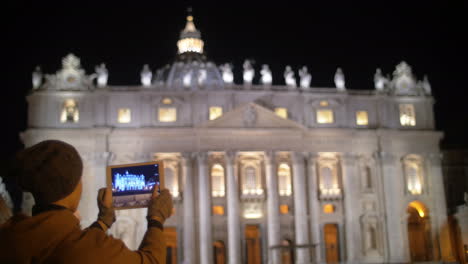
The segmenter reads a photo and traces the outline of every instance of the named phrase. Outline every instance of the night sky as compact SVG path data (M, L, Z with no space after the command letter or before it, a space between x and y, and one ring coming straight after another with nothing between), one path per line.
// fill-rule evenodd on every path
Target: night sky
M283 84L283 73L285 65L291 65L295 71L303 65L308 66L313 77L312 87L334 87L333 78L337 66L345 72L347 89L373 89L373 78L376 68L380 66L385 74L391 74L398 63L403 60L409 63L418 79L427 74L431 83L435 100L436 128L445 132L444 148L468 148L468 112L466 52L467 18L466 1L437 1L439 3L406 1L373 1L369 3L326 1L308 1L309 5L301 5L288 1L263 7L259 4L235 1L220 1L212 3L180 2L171 6L162 1L128 1L124 4L117 1L95 1L91 3L76 1L63 1L59 4L37 1L33 4L21 3L2 4L3 44L7 45L3 53L6 58L2 63L6 69L2 71L2 127L3 141L1 151L2 160L22 147L18 134L26 129L27 107L25 96L31 87L31 73L36 65L40 65L44 73L54 73L61 68L61 59L70 52L81 58L81 63L87 73L91 73L97 64L105 62L109 71L109 85L139 84L139 73L143 64L148 64L154 70L172 61L176 53L176 44L180 31L184 28L187 7L192 5L195 25L201 32L208 58L218 64L229 62L235 64L235 83L241 83L242 62L247 58L255 60L256 76L253 83L258 82L259 70L262 64L269 64L273 72L275 84Z

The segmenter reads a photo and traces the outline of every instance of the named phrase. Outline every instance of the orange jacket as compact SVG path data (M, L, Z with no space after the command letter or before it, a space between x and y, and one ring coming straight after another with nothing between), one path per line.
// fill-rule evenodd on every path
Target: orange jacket
M162 230L156 227L149 227L138 250L134 251L128 249L121 240L109 236L99 228L93 227L81 230L78 219L68 209L46 211L31 217L24 215L15 215L4 224L0 226L0 263L4 264L17 263L46 263L89 264L98 263L102 264L135 263L144 264L155 263L159 264L166 263L166 250L165 241Z

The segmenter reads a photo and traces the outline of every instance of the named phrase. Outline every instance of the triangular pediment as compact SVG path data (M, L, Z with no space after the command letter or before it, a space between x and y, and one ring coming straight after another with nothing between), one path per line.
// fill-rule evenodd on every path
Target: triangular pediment
M202 124L198 127L213 128L263 128L294 129L306 129L303 125L291 120L283 118L277 115L271 110L251 102L240 106L224 114L220 117Z

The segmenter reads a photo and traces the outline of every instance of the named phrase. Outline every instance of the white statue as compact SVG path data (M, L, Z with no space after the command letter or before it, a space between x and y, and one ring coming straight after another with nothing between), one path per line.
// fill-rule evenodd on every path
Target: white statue
M243 72L243 76L244 84L251 85L254 77L255 76L255 72L251 62L250 60L245 60L243 67L244 71Z
M305 66L303 66L298 72L300 79L300 87L305 90L309 88L310 88L311 81L312 79L312 75L308 72L308 68Z
M198 84L201 85L205 83L207 77L207 73L206 69L200 69L198 73Z
M104 63L99 64L101 65L95 67L95 72L97 76L97 83L98 87L103 87L107 86L108 76L108 71Z
M428 79L427 75L424 75L424 78L422 84L424 91L426 94L427 95L431 95L431 85Z
M388 84L389 80L385 77L384 77L380 68L377 68L374 77L374 81L375 89L380 92L384 91L387 84Z
M36 67L33 73L32 74L32 79L33 89L35 90L39 88L40 88L43 79L43 75L39 66L36 66Z
M345 77L343 73L341 68L337 68L337 70L335 74L334 79L335 85L338 91L342 91L346 90L345 85Z
M187 71L183 77L183 84L185 87L189 87L191 85L193 72L191 68L189 71Z
M222 72L222 76L223 80L226 84L232 84L234 80L234 78L232 70L232 65L228 63L227 63L225 64L224 64L219 67Z
M264 64L263 66L262 64L262 68L260 72L261 74L261 83L264 85L271 85L272 83L272 73L268 65Z
M292 70L291 66L287 65L285 69L284 76L286 85L289 87L293 88L297 87L297 85L293 70Z
M152 73L150 69L148 64L145 64L143 67L143 68L140 75L141 75L141 81L142 85L146 87L151 86L152 78Z

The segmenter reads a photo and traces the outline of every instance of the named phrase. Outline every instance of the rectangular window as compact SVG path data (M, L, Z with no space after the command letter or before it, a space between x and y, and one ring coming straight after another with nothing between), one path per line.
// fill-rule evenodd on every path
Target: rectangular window
M280 213L283 214L288 214L289 212L289 206L284 204L280 205Z
M368 112L366 111L357 111L356 114L356 124L360 126L364 126L368 125Z
M415 115L414 105L412 104L401 104L399 105L400 117L400 124L403 126L416 126Z
M131 110L128 108L120 108L118 111L118 123L130 123L131 121Z
M222 206L214 206L212 207L213 215L224 215L224 207Z
M64 103L62 107L62 110L60 118L61 123L77 123L79 120L79 112L78 108L77 103L75 100L71 99L67 99Z
M223 112L223 111L222 107L214 106L209 108L209 120L213 120L218 118L222 116Z
M275 114L279 116L280 117L287 119L288 117L288 113L287 108L280 107L273 109L275 110Z
M158 120L161 122L175 122L177 119L177 109L174 107L160 107L158 110Z
M317 123L322 124L327 124L332 123L334 122L334 118L333 111L329 109L319 109L318 111L317 109L316 115Z

